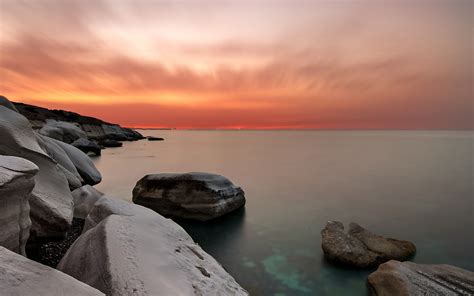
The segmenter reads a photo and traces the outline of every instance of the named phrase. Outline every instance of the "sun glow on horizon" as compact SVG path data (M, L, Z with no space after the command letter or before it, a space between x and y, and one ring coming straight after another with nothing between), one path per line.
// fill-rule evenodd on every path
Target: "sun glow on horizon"
M65 1L53 0L44 2L0 0L2 24L0 28L0 93L13 100L54 108L58 107L99 117L128 126L253 129L347 128L460 129L474 128L472 117L472 6L469 1L349 1L341 2L311 1L202 1L198 2L106 0L94 1Z

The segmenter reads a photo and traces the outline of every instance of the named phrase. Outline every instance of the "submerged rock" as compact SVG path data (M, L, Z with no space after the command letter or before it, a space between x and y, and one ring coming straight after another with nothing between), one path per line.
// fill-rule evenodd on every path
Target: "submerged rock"
M160 174L148 175L139 180L133 190L133 202L147 207L167 217L176 218L193 219L203 221L213 219L235 210L245 205L245 197L244 192L241 188L236 186L229 180L223 176L207 173L194 172L183 174Z
M344 227L341 222L333 221L329 221L321 232L322 238L322 248L325 256L328 260L345 265L361 268L376 266L382 263L393 259L402 261L408 259L415 254L416 248L414 244L410 242L383 237L372 233L355 223L350 224L348 233L344 233Z
M25 246L28 239L31 225L30 214L29 200L31 192L34 187L34 176L38 171L38 167L33 163L22 158L0 155L0 219L1 223L0 240L0 245L20 254L25 255Z
M29 295L52 296L75 295L94 296L103 294L97 290L77 280L72 277L52 268L33 261L4 248L0 246L0 286L1 290L0 294L5 295Z
M71 143L71 145L77 148L87 154L87 153L91 152L96 155L99 156L101 155L101 150L102 148L95 142L85 138L80 138Z
M89 185L85 185L73 191L72 194L74 202L74 217L78 218L85 219L94 205L104 194L93 187Z
M58 266L58 269L100 290L108 295L247 295L246 291L238 285L235 281L214 259L201 249L181 227L175 223L146 208L104 196L99 199L89 214L83 233L71 247Z
M440 296L474 295L474 272L469 271L449 265L435 265L417 264L410 262L401 262L392 260L379 266L376 272L372 273L368 278L369 291L371 295L384 296L439 295Z
M34 238L45 238L49 237L62 236L69 227L71 223L73 211L72 197L69 188L68 181L58 163L51 158L48 154L44 152L38 143L37 138L30 125L27 119L18 113L0 105L0 154L21 157L31 161L39 167L39 171L35 176L35 185L29 201L30 205L30 217L32 221L31 233L29 234Z

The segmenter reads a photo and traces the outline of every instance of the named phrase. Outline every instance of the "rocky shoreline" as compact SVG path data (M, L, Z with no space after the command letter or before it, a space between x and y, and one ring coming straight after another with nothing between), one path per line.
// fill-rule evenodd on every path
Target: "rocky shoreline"
M0 237L0 286L6 295L64 295L64 290L70 295L248 295L247 291L212 257L196 244L184 229L169 218L208 221L243 208L246 202L244 191L225 177L208 173L164 174L148 175L139 180L133 192L133 203L126 202L98 191L93 186L103 178L86 153L99 154L104 147L120 147L120 142L144 139L138 132L93 118L61 110L51 110L9 101L0 95L0 219L2 226ZM341 222L330 221L321 231L323 252L329 262L357 268L378 268L367 279L369 294L377 295L474 295L474 273L453 266L417 264L406 261L416 253L416 246L410 242L377 235L355 223L350 223L348 233Z

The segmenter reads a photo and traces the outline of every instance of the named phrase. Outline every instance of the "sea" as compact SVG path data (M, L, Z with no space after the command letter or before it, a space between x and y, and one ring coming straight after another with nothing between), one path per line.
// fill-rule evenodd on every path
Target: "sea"
M139 130L146 136L164 137L164 141L146 141L126 142L123 147L104 149L102 156L94 158L94 163L102 173L103 181L95 187L111 196L131 202L133 189L137 181L147 174L166 173L209 172L224 175L244 190L247 202L244 209L209 222L179 222L182 226L201 247L210 254L252 295L367 295L366 278L374 269L360 270L336 266L325 260L321 247L321 231L327 221L356 222L373 232L389 237L411 241L417 245L417 254L412 260L418 263L454 265L474 271L474 238L473 151L474 131L255 131L241 130Z

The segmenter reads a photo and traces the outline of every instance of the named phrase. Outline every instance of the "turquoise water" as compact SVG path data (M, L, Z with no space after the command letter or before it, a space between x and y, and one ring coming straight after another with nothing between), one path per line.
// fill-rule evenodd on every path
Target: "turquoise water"
M379 234L413 241L419 250L413 261L423 263L447 263L474 270L473 173L473 132L371 131L350 132L304 131L141 131L146 135L162 136L166 139L162 142L139 141L125 144L123 148L106 149L102 156L93 160L103 175L103 182L96 187L109 194L130 201L132 188L140 178L149 173L203 171L222 174L243 188L246 193L247 203L245 209L209 223L179 222L203 248L212 255L253 295L366 295L366 277L371 272L341 268L327 263L322 257L320 231L328 220L337 220L347 223L354 221Z

